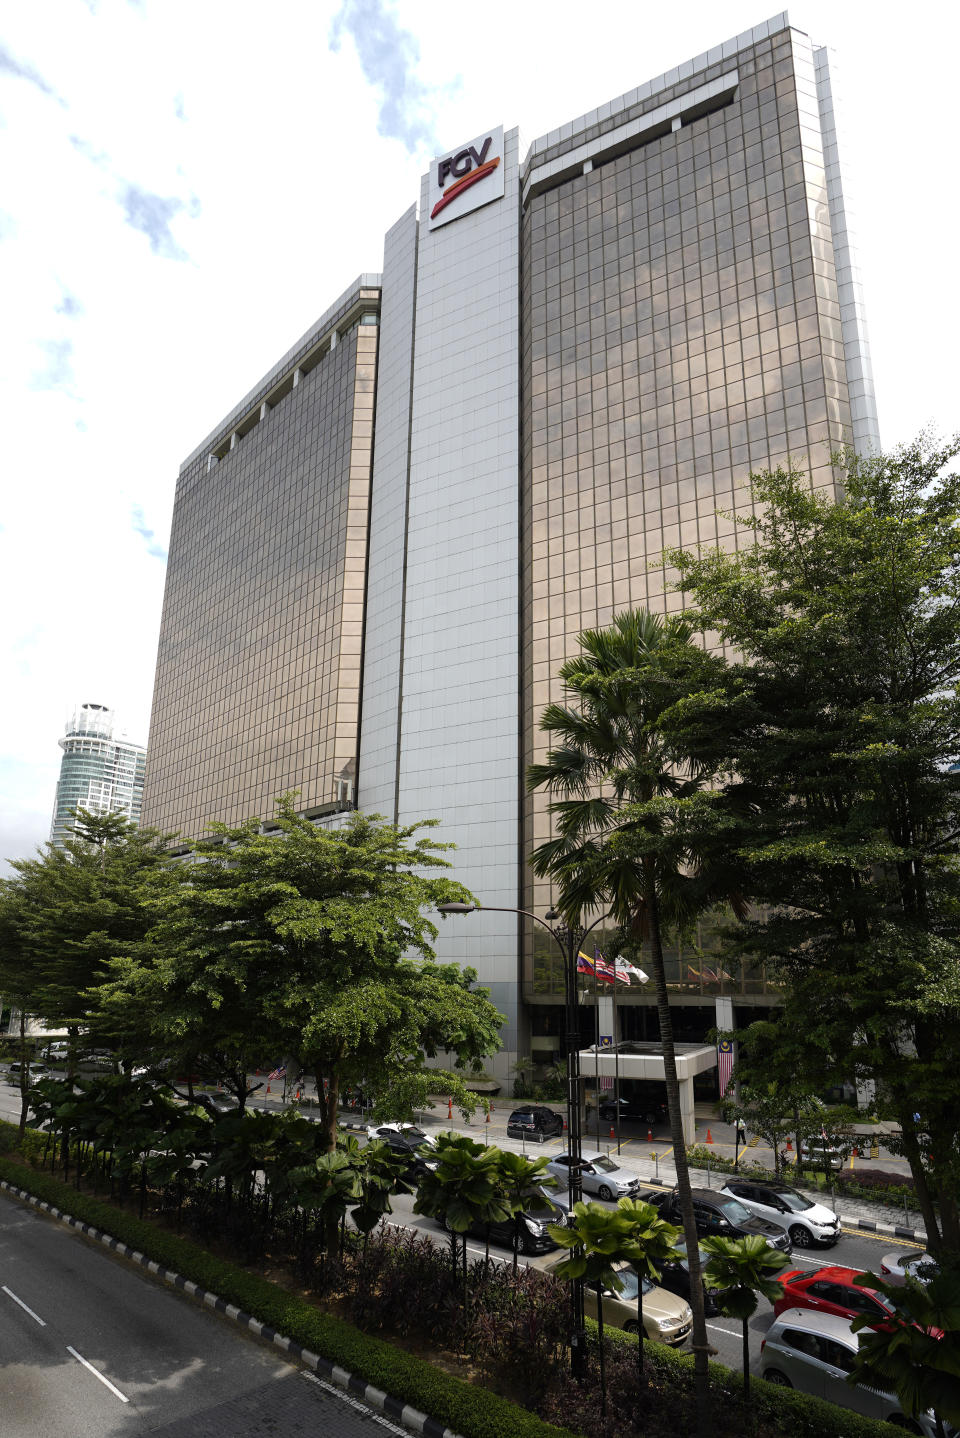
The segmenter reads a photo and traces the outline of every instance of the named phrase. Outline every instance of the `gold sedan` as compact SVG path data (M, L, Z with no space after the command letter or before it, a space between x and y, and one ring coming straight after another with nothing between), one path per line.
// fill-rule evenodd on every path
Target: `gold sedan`
M642 1279L642 1308L644 1331L647 1339L677 1346L684 1342L692 1326L692 1310L687 1302L658 1286L648 1276ZM606 1288L602 1291L604 1324L621 1328L630 1333L638 1332L638 1275L631 1266L624 1264L615 1267L623 1287L620 1294ZM597 1318L597 1291L595 1285L587 1284L584 1290L585 1311L590 1317ZM561 1257L544 1266L547 1272L556 1273L557 1266L565 1260Z

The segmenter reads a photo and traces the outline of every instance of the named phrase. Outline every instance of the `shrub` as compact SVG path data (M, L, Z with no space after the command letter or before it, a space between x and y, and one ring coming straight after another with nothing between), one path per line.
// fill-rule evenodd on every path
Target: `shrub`
M905 1191L912 1194L915 1188L912 1176L887 1170L858 1168L853 1170L846 1170L837 1175L836 1186L841 1191L858 1188L865 1190Z

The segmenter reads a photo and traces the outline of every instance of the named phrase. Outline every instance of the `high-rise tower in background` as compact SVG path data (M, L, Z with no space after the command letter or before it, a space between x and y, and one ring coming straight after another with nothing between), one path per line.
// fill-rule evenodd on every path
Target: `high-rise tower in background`
M438 158L423 179L420 198L386 235L383 275L362 275L184 463L178 484L157 672L145 804L146 821L197 836L213 819L268 818L275 796L296 787L303 810L322 823L353 804L400 822L436 816L455 847L454 872L489 908L440 931L439 956L473 965L506 1018L501 1073L518 1053L546 1057L557 1049L563 988L560 968L504 908L549 908L550 886L532 882L525 858L550 830L543 796L522 799L524 766L542 756L538 714L558 692L556 673L584 628L605 624L628 605L666 612L682 604L658 558L667 545L735 547L748 473L791 461L827 492L835 483L830 453L847 443L867 452L880 445L829 59L782 14L524 147L517 130L491 129ZM714 969L677 950L667 956L682 1039L738 1023L750 1007L771 1002L763 974L729 960ZM632 994L620 1003L620 1034L644 1038L651 999Z
M72 823L71 812L79 806L97 814L112 812L123 814L135 824L140 824L146 754L146 748L129 741L125 736L114 737L114 712L102 705L88 703L79 706L66 726L64 736L58 741L63 751L49 842L60 846L68 836L68 830Z

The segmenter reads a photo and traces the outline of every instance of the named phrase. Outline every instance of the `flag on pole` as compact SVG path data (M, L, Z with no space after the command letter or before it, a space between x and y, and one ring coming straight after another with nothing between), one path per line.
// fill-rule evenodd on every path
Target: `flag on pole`
M617 977L615 967L611 964L598 952L595 957L595 973L599 981L606 983L614 983Z
M595 973L593 960L583 953L579 952L577 958L577 972L592 975Z
M719 1041L717 1049L718 1057L718 1067L719 1089L721 1097L723 1097L729 1084L733 1066L733 1041L727 1038L723 1038Z
M618 958L615 962L616 978L620 981L629 984L634 982L645 983L649 981L649 977L644 971L622 959Z
M268 1076L268 1081L285 1078L286 1073L286 1065L280 1065L271 1072Z

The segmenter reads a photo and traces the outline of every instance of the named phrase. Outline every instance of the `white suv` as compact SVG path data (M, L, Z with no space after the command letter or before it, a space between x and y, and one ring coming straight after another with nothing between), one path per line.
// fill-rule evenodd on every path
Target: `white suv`
M721 1190L736 1197L753 1213L787 1230L793 1246L800 1248L835 1244L840 1236L840 1224L835 1214L825 1206L815 1202L799 1191L783 1183L750 1181L731 1178Z

